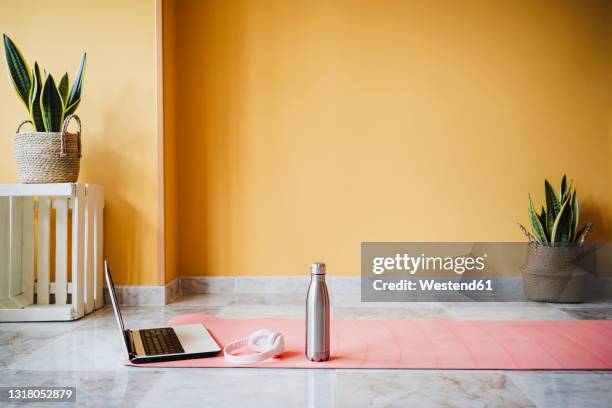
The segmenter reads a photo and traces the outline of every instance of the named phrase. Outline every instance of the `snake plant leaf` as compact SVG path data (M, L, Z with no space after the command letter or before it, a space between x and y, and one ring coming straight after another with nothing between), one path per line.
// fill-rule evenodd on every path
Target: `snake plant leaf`
M35 70L33 70L32 75L32 82L29 95L28 102L28 109L34 127L36 131L40 131L36 124L36 121L34 113L36 112L40 113L40 109L39 105L37 110L37 100L39 104L40 89L41 84L37 80ZM44 124L42 130L44 132ZM43 116L40 116L41 121Z
M567 188L567 184L566 175L564 175L562 179L560 193L560 201L563 202L568 194Z
M518 223L517 224L521 230L528 238L530 242L536 242L536 239L522 224Z
M572 238L574 238L574 235L577 230L579 219L580 211L579 204L577 198L577 194L574 190L571 201L572 211L572 224L571 228Z
M29 92L28 97L28 109L30 108L32 101L36 92L37 84L35 78L34 72L32 72L31 78L32 76L32 81Z
M9 75L16 91L19 97L27 108L29 104L29 97L32 79L31 76L31 72L25 59L19 49L9 37L5 34L3 34L3 39L5 51L5 56Z
M54 80L52 76L48 75L45 80L41 95L40 105L45 129L48 132L59 132L63 122L64 116L64 112L62 99Z
M558 215L560 209L560 205L558 199L554 190L548 180L545 180L546 205L547 209L546 214L547 214L546 223L546 227L548 234L548 236L553 237L552 230L555 221Z
M593 225L592 223L588 223L580 229L576 234L576 239L574 240L580 244L584 243L584 239L585 240L587 235L591 229Z
M30 115L36 131L40 132L44 132L45 128L42 116L40 105L40 97L42 90L42 81L39 67L36 62L32 74L32 83L30 95L29 106Z
M532 201L531 196L529 196L529 205L528 210L530 221L532 225L532 228L534 235L538 242L543 244L548 242L546 234L544 228L539 219L534 209Z
M87 55L88 54L84 53L79 67L75 76L74 82L68 96L68 100L66 101L65 106L68 107L73 105L80 99L83 85L84 77L86 66Z
M546 212L543 206L542 206L540 214L539 213L538 218L542 226L545 226L546 224ZM547 233L546 228L544 228L544 232L546 236L547 240L549 237Z
M557 217L554 223L550 241L552 245L559 244L569 243L570 241L571 210L571 206L569 204L569 200L566 200L561 208Z
M66 106L69 88L69 78L67 73L65 73L62 77L59 84L58 89L63 101L64 105L65 106Z
M75 112L81 100L80 99L80 98L77 100L71 105L65 108L64 115L67 116Z
M39 85L35 74L35 70L33 70L31 75L32 81L28 97L28 110L31 114L32 109L32 105L38 91Z

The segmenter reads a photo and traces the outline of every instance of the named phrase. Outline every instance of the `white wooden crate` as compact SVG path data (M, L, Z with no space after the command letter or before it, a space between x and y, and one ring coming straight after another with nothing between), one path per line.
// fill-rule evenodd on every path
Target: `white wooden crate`
M59 183L55 184L0 184L0 321L46 321L75 320L103 306L103 223L104 189L99 185L75 183ZM51 280L52 266L55 271L55 280Z

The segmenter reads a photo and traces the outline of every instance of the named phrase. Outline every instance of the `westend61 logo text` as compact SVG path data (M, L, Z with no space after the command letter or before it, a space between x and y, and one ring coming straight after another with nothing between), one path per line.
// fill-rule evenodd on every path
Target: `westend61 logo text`
M418 256L412 256L406 253L402 254L399 253L392 257L375 257L372 261L372 272L378 275L388 271L406 271L413 275L419 271L425 271L429 270L436 271L452 271L458 274L462 274L467 271L474 271L472 270L482 271L486 268L485 261L487 255L476 257L467 256L463 257L455 257L425 256L425 253Z

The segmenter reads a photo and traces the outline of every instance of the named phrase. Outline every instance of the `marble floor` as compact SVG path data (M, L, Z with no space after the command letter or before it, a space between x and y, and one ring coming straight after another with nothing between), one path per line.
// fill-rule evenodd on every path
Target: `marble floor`
M151 369L127 367L122 364L124 357L112 310L108 306L78 321L59 323L0 323L0 386L76 386L78 403L44 404L53 407L257 407L455 407L609 407L612 400L612 372L582 372L419 370L323 370L242 368L238 369ZM332 315L337 318L451 319L612 319L612 304L559 305L528 303L436 303L364 304L351 297L335 300ZM164 324L171 317L187 313L208 313L223 317L303 317L303 299L294 295L184 295L168 306L122 307L127 327L150 327Z

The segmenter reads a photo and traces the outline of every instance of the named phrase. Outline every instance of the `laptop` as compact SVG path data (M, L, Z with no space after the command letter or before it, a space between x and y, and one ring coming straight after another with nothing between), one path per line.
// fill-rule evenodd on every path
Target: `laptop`
M130 362L137 364L142 363L188 359L216 356L221 350L221 348L202 324L181 325L146 329L125 329L114 287L109 266L105 260L105 272L106 280L115 316L125 344Z

